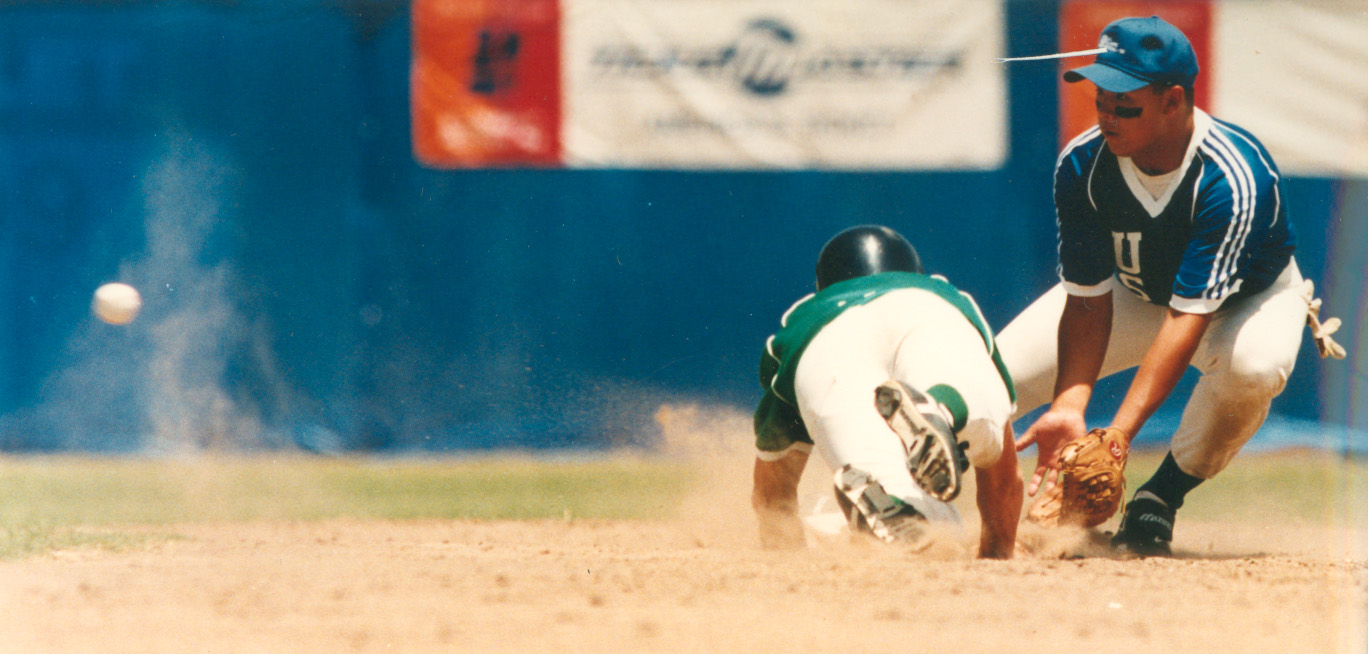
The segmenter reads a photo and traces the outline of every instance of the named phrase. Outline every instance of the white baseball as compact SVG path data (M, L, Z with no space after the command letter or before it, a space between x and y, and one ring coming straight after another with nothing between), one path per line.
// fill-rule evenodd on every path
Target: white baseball
M115 325L124 325L133 321L138 314L142 304L141 296L136 289L126 284L120 283L110 283L100 286L95 292L92 308L97 317L104 322Z

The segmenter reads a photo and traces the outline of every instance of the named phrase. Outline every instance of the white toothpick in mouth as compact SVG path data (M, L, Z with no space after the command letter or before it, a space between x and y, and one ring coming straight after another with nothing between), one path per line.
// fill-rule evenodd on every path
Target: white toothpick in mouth
M1100 54L1107 51L1107 48L1100 47L1094 49L1044 55L1007 58L995 58L996 62L1003 63L1017 61L1041 60L1054 59Z

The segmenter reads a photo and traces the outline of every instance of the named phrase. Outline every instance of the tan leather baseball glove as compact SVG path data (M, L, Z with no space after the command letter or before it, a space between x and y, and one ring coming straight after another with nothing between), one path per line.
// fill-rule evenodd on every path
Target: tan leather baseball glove
M1059 457L1060 469L1058 482L1046 491L1041 498L1028 512L1028 519L1043 526L1066 525L1088 527L1095 527L1107 521L1121 508L1125 489L1124 468L1127 460L1129 439L1123 431L1113 428L1099 428L1066 444L1061 450Z

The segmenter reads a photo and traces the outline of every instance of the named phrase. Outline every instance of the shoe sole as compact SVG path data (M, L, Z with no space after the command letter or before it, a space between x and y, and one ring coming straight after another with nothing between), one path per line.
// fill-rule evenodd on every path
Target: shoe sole
M1171 543L1175 516L1166 516L1161 513L1147 509L1147 505L1156 503L1152 500L1143 498L1133 499L1122 520L1121 525L1111 542L1113 550L1129 555L1143 558L1152 557L1173 557Z
M1120 553L1141 558L1149 558L1154 557L1171 558L1173 555L1170 543L1160 541L1153 544L1143 544L1124 542L1112 543L1112 549Z
M969 465L958 440L949 428L938 428L922 414L938 410L934 402L918 391L900 382L891 381L878 386L875 395L875 406L879 413L903 442L907 455L908 467L915 481L928 493L940 501L947 502L953 500L960 492L963 472Z
M834 480L837 496L846 512L851 530L856 533L866 529L884 543L903 543L924 548L929 546L925 526L927 520L908 505L897 502L869 473L847 464L835 473Z

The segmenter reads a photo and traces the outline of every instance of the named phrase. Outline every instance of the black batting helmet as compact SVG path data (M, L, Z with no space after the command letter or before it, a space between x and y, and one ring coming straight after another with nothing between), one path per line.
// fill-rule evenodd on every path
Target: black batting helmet
M907 240L895 231L883 226L865 225L846 229L830 239L821 250L816 267L817 289L822 290L834 283L879 273L896 271L918 273L924 272L917 252Z

